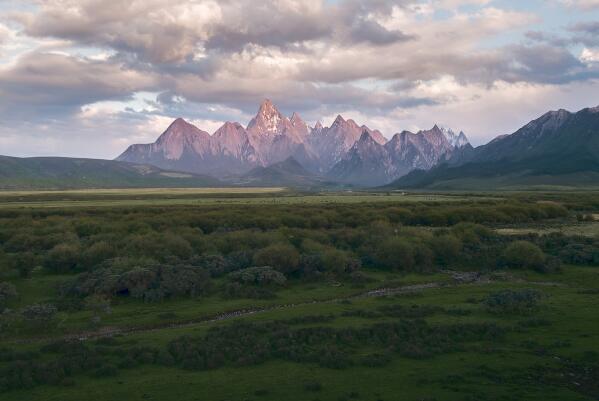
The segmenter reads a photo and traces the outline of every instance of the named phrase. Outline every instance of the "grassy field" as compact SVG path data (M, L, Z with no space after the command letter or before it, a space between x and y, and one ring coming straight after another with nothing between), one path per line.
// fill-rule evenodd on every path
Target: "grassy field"
M534 381L531 376L538 368L568 370L558 362L567 358L578 358L586 352L596 352L599 339L599 318L595 312L596 295L584 291L599 288L599 270L592 268L572 268L561 274L547 276L512 272L507 280L427 289L396 296L355 298L348 302L343 301L308 304L291 309L280 309L234 319L256 322L290 318L296 316L323 314L337 316L328 325L335 327L357 327L374 322L372 318L344 317L342 313L358 309L375 311L386 305L443 305L450 308L471 311L467 316L440 314L426 319L433 325L461 323L493 322L510 329L507 337L499 342L472 344L458 351L422 359L394 358L391 364L381 368L356 366L341 370L324 368L311 364L297 364L275 360L257 366L224 368L198 372L150 365L124 371L116 377L101 379L79 376L72 387L41 386L27 391L16 391L3 394L3 400L103 400L121 398L136 400L176 398L182 400L298 400L313 399L328 400L351 399L374 400L475 400L589 400L594 398L576 391L576 376L551 384ZM488 313L472 300L480 300L488 293L504 288L535 288L542 292L544 297L536 318L544 321L544 327L515 329L531 316L498 317ZM169 328L117 337L121 344L163 345L168 341L181 335L200 335L212 326L230 324L229 321L199 323L181 328ZM443 277L420 276L405 281L433 281L448 282ZM154 313L173 310L173 305L165 304L154 308ZM309 383L319 382L318 390L311 389ZM286 294L279 301L288 301Z
M592 222L587 222L563 224L550 225L538 227L519 227L499 228L497 231L502 234L509 235L536 234L540 235L554 233L560 233L566 235L580 235L584 236L595 237L599 235L599 221Z
M183 188L174 190L170 189L92 190L46 191L0 191L0 209L15 208L59 208L82 207L130 207L153 206L179 206L237 204L266 205L273 204L326 204L382 202L460 202L471 200L499 199L497 196L483 195L479 196L446 194L407 194L400 192L386 192L376 193L351 191L330 193L311 193L303 194L290 191L283 188Z
M415 401L596 400L599 395L599 267L592 257L599 252L596 221L576 222L578 213L597 214L597 200L591 196L543 194L416 194L360 192L300 194L280 188L232 190L227 189L121 190L0 193L0 284L9 283L19 295L3 301L0 285L0 333L0 400L5 401L155 400L204 401L305 401ZM197 279L211 283L204 292L153 298L134 294L150 281L148 273L157 268L166 276L170 268L182 273L204 271L204 276L189 275L182 281ZM269 261L285 280L283 285L236 284L235 274L263 265L261 251L276 249ZM543 255L543 264L510 265L507 249L528 240L525 251ZM510 309L491 308L490 299L505 294L534 294L533 300ZM51 320L26 321L30 306L57 305ZM544 239L544 234L561 233L558 249ZM162 289L162 280L144 286L147 295ZM96 294L109 303L108 311L94 307ZM194 345L183 358L173 357L187 342ZM171 277L169 286L185 288L186 283ZM265 292L243 292L239 289L269 289ZM102 293L104 286L115 285L114 290ZM23 273L22 264L35 265ZM323 258L315 268L314 255ZM385 245L389 236L398 241ZM75 296L65 289L82 291Z

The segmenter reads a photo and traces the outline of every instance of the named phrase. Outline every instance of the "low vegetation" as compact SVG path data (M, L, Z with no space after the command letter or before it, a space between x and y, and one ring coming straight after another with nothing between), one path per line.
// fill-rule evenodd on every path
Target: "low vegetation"
M393 200L372 202L370 193L360 202L289 204L178 204L176 194L172 204L147 207L7 208L0 210L0 389L5 399L79 399L96 386L124 382L88 399L165 397L182 376L192 383L212 383L213 393L198 389L200 399L280 399L286 393L293 399L390 399L402 387L412 399L462 400L468 394L479 400L510 399L510 388L526 384L532 390L524 399L592 399L597 371L597 322L593 312L599 281L599 237L531 232L501 234L505 225L594 224L576 216L597 214L599 203L589 197L518 194L497 199L474 195L463 200L397 201L397 195L385 195ZM160 378L159 383L139 393L142 377ZM282 374L277 385L259 378ZM494 393L480 389L491 383L498 388ZM254 381L235 380L249 375ZM559 372L573 374L568 381ZM191 391L178 398L191 399Z

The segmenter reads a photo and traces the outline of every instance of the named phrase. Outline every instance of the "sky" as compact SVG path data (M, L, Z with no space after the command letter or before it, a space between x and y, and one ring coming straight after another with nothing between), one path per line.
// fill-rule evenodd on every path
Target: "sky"
M330 125L338 113L382 132L387 137L404 130L428 129L436 124L464 131L474 145L482 145L498 135L509 134L547 111L563 108L572 111L599 105L599 0L187 0L0 0L0 154L15 156L54 156L115 158L130 144L153 142L174 118L182 117L212 134L225 120L247 124L263 99L269 98L287 115L297 111L307 123Z

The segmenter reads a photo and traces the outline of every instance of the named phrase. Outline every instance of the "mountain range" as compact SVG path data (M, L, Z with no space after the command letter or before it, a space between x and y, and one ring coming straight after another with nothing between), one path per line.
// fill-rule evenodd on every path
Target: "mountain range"
M381 186L388 189L475 190L548 188L565 187L599 187L599 107L587 108L575 113L564 110L551 111L532 121L510 135L502 135L484 145L474 148L463 133L437 126L414 133L406 131L395 134L389 141L378 131L339 115L328 128L319 123L310 128L296 112L290 117L285 116L267 99L246 127L234 122L227 122L211 135L180 118L176 119L154 143L131 146L115 160L104 160L50 157L24 158L0 156L0 189L118 188L133 187L270 186L284 186L307 189Z
M429 170L416 170L392 183L389 187L406 188L454 189L474 189L529 188L534 185L573 186L592 186L599 187L599 106L574 113L565 110L551 111L532 121L511 135L504 135L496 138L487 144L473 149L463 148L464 152L456 152L452 159L440 164Z
M232 177L242 177L257 168L265 168L288 160L287 166L296 162L309 174L322 178L346 184L365 186L383 185L415 169L430 169L442 161L449 160L470 145L464 133L434 126L431 130L414 133L406 131L396 134L388 142L381 132L345 119L340 114L329 127L318 123L313 127L308 126L296 112L290 117L285 116L268 100L264 100L256 115L245 128L238 122L227 122L211 135L180 118L176 119L154 143L132 145L115 160L148 164L163 168L215 176L224 179Z

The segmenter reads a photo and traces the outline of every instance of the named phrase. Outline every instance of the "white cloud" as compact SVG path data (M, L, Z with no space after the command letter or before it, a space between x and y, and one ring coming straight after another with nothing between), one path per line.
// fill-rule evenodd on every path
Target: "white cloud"
M597 48L583 48L579 59L585 63L598 63L599 61L599 49Z
M584 10L590 10L594 9L599 8L599 0L562 0L562 4L563 3L569 6L578 8Z
M569 40L555 41L520 42L519 33L526 29L544 29L541 15L517 10L498 0L344 0L331 5L323 0L129 0L31 0L36 6L5 15L9 28L0 25L0 122L1 153L21 152L38 137L40 146L31 151L76 155L76 149L110 158L129 143L153 141L174 117L183 117L212 133L225 119L246 123L260 100L269 96L286 112L299 111L308 121L329 120L341 112L390 136L400 130L429 128L436 122L464 130L479 144L499 133L511 132L524 121L549 108L566 107L575 108L596 98L588 88L595 88L599 72L597 49L590 35L581 54L569 47ZM568 15L583 15L599 0L568 1ZM569 33L581 36L580 29L592 27L588 23ZM564 7L563 0L554 0L552 6ZM14 135L29 138L19 144ZM579 98L571 94L575 87L580 93Z

